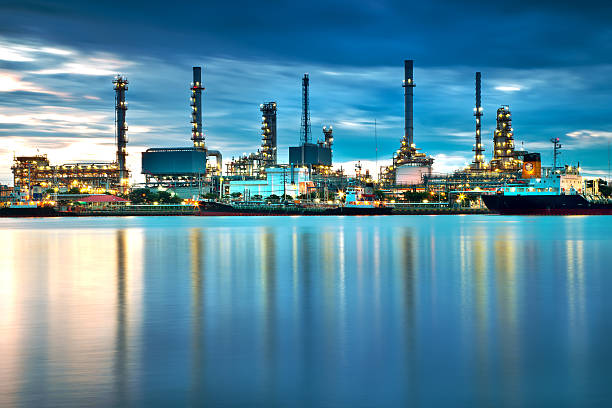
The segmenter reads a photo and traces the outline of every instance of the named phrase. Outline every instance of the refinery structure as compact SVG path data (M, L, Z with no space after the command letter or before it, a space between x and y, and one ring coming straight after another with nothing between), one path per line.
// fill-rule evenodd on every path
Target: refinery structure
M127 136L128 126L126 121L128 80L124 76L118 75L112 81L115 94L115 140L117 148L115 161L105 162L80 162L52 165L46 155L18 156L14 157L12 168L15 197L27 197L27 198L42 194L44 190L65 191L74 190L97 193L108 192L113 193L126 193L129 188L129 171L126 164L127 150Z
M288 148L288 163L279 163L277 115L279 111L276 100L259 103L261 118L258 147L251 153L233 157L224 164L222 152L208 147L203 124L205 116L203 100L204 87L201 67L193 67L189 104L191 108L190 143L183 146L152 147L141 153L143 185L129 185L130 173L126 163L128 152L127 100L128 79L118 74L112 81L115 97L115 130L116 158L107 162L80 162L52 165L45 155L16 156L12 165L15 195L31 197L44 191L67 192L107 193L125 196L134 188L169 191L184 199L199 200L206 196L220 199L259 200L275 196L294 199L327 201L336 199L349 189L369 189L368 195L387 201L401 200L409 193L432 193L450 204L459 196L477 197L515 179L540 177L542 170L540 154L516 149L510 106L500 104L496 114L496 127L492 135L493 147L490 161L486 162L483 144L482 121L485 116L481 99L482 76L480 72L475 73L475 138L472 161L469 166L449 174L436 174L431 170L435 159L416 146L420 138L415 136L413 112L415 84L413 60L405 60L402 85L404 96L404 130L399 147L391 156L391 164L381 167L377 175L361 174L361 166L357 166L355 176L345 174L344 170L333 168L334 128L330 125L322 126L321 137L313 139L310 111L310 75L305 73L301 80L301 113L300 128L294 137L299 143Z

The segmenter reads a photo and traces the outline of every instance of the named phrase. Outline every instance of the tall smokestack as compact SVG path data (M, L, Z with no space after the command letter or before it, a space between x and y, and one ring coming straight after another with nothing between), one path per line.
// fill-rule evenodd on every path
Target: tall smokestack
M484 168L484 159L483 155L484 149L482 148L481 137L481 118L483 114L483 110L481 104L481 72L476 72L475 79L475 102L474 115L476 118L475 143L474 149L473 149L475 153L474 158L474 164L473 168L480 170Z
M115 93L115 113L117 153L117 163L119 168L120 190L123 194L127 187L129 174L126 165L126 159L127 153L126 149L127 143L127 133L128 127L126 121L127 104L125 100L126 92L128 89L128 79L118 74L113 81Z
M404 139L408 144L409 149L411 149L413 145L413 88L415 87L413 75L413 60L404 60L405 76L403 84L405 95L405 132Z
M193 82L191 88L191 97L190 102L192 109L192 115L191 119L192 129L192 138L195 148L205 148L205 139L202 124L202 92L205 88L202 86L201 73L201 67L193 67Z

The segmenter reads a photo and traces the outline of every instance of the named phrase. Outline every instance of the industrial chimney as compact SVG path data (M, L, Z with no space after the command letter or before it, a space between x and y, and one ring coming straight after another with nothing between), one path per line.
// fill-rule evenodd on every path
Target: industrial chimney
M205 88L202 86L201 73L201 67L193 67L193 82L191 88L191 95L190 102L192 109L192 115L191 119L192 129L192 139L195 147L205 149L205 139L202 126L202 92Z
M404 139L408 145L408 147L411 151L414 143L413 138L413 133L414 129L413 124L413 88L415 87L413 75L413 60L404 60L404 66L405 70L404 75L405 77L403 82L405 105L405 132Z
M475 170L480 170L484 169L484 155L483 157L484 148L482 147L481 136L481 118L483 114L483 109L481 103L481 72L476 72L475 81L475 102L474 115L476 118L475 141L474 152L474 160L472 168Z

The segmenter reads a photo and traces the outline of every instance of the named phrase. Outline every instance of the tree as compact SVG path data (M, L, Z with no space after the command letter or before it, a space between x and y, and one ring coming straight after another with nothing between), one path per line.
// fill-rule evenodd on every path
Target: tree
M282 198L281 197L275 194L272 194L266 198L269 200L272 201L278 201Z
M203 195L202 198L212 200L216 199L218 196L218 194L210 192Z
M230 194L232 198L236 199L241 197L242 195L242 193L238 192L234 192Z
M421 192L407 191L405 192L404 193L404 200L408 201L409 202L421 202L425 199L429 199L429 196L427 192Z
M171 193L167 191L159 191L157 194L156 201L162 204L178 204L182 202L182 199L175 194Z
M252 199L256 201L259 201L263 199L264 198L260 195L259 194L252 196Z
M282 199L288 201L292 201L293 199L292 195L286 194L282 196Z
M80 189L77 187L73 187L67 191L67 194L80 194Z
M128 197L131 202L135 204L149 203L152 202L157 201L158 195L145 188L141 188L139 189L135 189L131 191Z

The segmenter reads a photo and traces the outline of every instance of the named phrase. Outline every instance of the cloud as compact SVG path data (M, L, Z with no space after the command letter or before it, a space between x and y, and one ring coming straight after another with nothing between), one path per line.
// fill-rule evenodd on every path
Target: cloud
M434 159L433 170L434 173L446 174L454 172L455 170L464 168L470 164L472 157L467 155L457 154L458 153L452 154L440 153L433 155Z
M17 47L7 44L3 45L0 45L0 60L7 61L21 62L32 61L35 59L31 56L27 49L24 49L24 47Z
M519 91L522 89L518 86L514 85L506 85L504 86L496 86L495 89L504 92L512 92Z
M340 162L336 162L333 167L335 171L341 168L344 170L345 174L351 175L355 175L357 171L357 165L361 166L361 173L364 174L368 171L372 178L376 180L378 178L378 174L381 167L387 166L392 163L392 159L382 159L377 161L373 160L353 160Z
M596 143L600 143L612 140L612 131L590 130L577 130L566 134L569 138L575 139L581 143L585 143L589 144Z
M66 74L92 76L111 76L116 74L120 71L124 70L132 64L128 62L122 62L104 55L94 56L85 56L69 54L59 54L62 55L72 55L69 61L61 63L53 68L49 68L32 71L29 73L36 75L59 75Z
M0 44L0 60L16 62L32 62L41 56L38 54L49 54L59 56L68 56L75 52L71 50L47 46L40 46L36 42L25 44L12 41L2 37L2 44Z
M0 92L23 92L47 94L65 98L69 97L68 93L50 90L43 86L34 84L33 82L23 80L22 77L15 73L10 71L0 71Z

